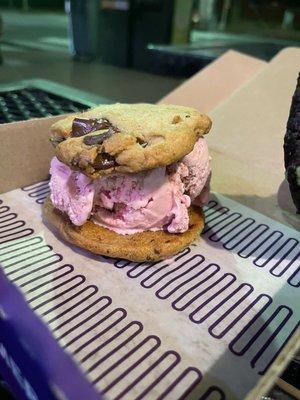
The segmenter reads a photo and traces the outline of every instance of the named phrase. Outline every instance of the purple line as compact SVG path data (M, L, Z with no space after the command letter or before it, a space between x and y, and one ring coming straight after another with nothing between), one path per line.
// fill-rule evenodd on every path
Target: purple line
M91 288L95 289L94 290L94 294L93 292L89 297L93 296L94 295L98 292L98 288L97 287L93 285L88 285L90 286L87 286L82 289L74 294L70 296L68 296L68 298L57 304L51 308L41 313L41 316L45 316L57 309L61 307L67 303L73 300L74 298L79 297L85 292ZM51 323L57 317L53 317L51 321L50 319ZM64 312L59 315L63 315L65 312L64 310ZM45 302L43 303L47 304L47 302Z
M300 285L300 278L298 282L299 283L294 284L292 281L294 277L298 274L300 270L300 265L290 277L288 280L288 282L291 286L295 287L299 287Z
M269 229L266 225L262 224L260 224L255 227L252 230L248 235L247 237L249 237L256 231L258 231L257 235L253 238L251 240L250 245L251 245L265 233ZM237 253L241 258L248 258L262 245L260 244L249 253L246 255L241 254L249 247L249 243L246 243L244 247ZM260 230L261 227L265 228L264 230Z
M220 339L227 334L228 331L232 329L233 326L247 314L250 310L252 308L260 301L260 299L264 297L264 295L260 295L239 314L221 333L217 335L213 333L213 331L218 324L223 321L226 316L230 314L233 310L239 306L245 298L249 296L249 293L253 291L254 287L250 287L252 288L252 290L241 297L239 301L238 301L219 318L209 327L209 333L214 337L218 339ZM266 307L268 307L271 302L270 300Z
M107 388L108 391L114 386L138 365L148 357L155 351L159 348L161 344L160 340L157 336L151 335L148 336L131 350L124 355L117 361L112 365L100 374L93 382L93 384L96 384L114 369L125 361L127 361L129 357L139 350L145 344L151 340L155 340L155 344L153 348L149 350L132 366L124 372L110 384Z
M282 308L288 310L288 314L286 316L281 322L278 327L274 330L267 340L253 358L250 364L252 368L255 368L256 363L259 359L261 356L269 346L273 340L277 335L286 323L290 318L293 313L291 309L289 307L285 306L282 306L278 307L276 311L277 311L276 316Z
M161 340L157 337L152 335L152 337L151 338L156 340L156 345L155 343L154 347L144 354L121 374L102 390L103 391L107 392L126 376L146 359L161 345ZM130 356L136 352L136 349L133 349L127 353L123 358L123 360L125 359L127 360ZM99 381L99 377L98 376L97 381ZM120 360L119 363L120 365Z
M279 238L278 236L264 251L253 261L254 265L255 265L259 267L264 267L273 257L273 255L272 255L261 264L259 266L258 262L274 245L276 243L284 236L282 232L275 230L270 235L266 240L267 240L275 234L279 234Z
M281 250L285 245L287 243L290 241L295 240L295 242L293 246L284 253L284 254L270 270L270 273L275 276L278 277L282 276L294 261L299 257L300 253L300 252L291 260L283 270L281 270L279 274L276 274L274 270L276 269L285 258L288 255L292 252L299 242L295 239L290 238L283 244L279 250ZM278 254L279 251L277 251L275 255Z
M137 321L132 321L111 337L105 341L100 345L96 347L81 359L80 362L82 363L86 361L92 356L96 354L97 352L108 344L112 342L115 338L119 337L122 333L126 332L130 327L134 325L139 327L138 328L137 333L141 332L143 328L141 323ZM95 340L102 336L106 333L112 328L116 326L121 321L126 317L124 315L119 318L119 319L97 334L96 336L89 340L88 344L92 343ZM82 347L75 350L73 354L76 354L84 348ZM117 313L113 311L110 316ZM102 323L104 320L100 322ZM90 372L90 370L87 371Z
M60 329L67 324L81 315L82 315L96 305L100 303L104 300L108 301L104 305L99 308L98 308L96 312L92 314L92 316L97 313L99 313L109 306L112 302L111 298L107 296L102 296L97 299L91 303L88 303L88 305L75 314L70 317L53 328L52 331L54 332ZM47 322L50 324L55 320L59 319L65 315L66 314L68 314L77 307L81 304L85 303L88 299L94 296L97 292L92 292L87 296L83 298L72 306L67 309L60 314L55 316Z
M216 284L224 278L221 278L205 290L201 292L188 301L188 302L184 304L186 305L179 307L175 305L180 301L189 293L206 282L220 271L220 267L216 264L210 264L202 270L204 272L212 267L216 268L212 273L202 280L191 287L187 290L185 292L172 302L172 308L177 311L181 311L185 309L191 304L199 297Z
M246 283L242 284L231 293L224 299L221 301L214 307L204 316L200 319L199 318L198 323L202 323L203 322L207 319L216 311L229 300L244 287L248 287L249 289L247 293L243 296L242 296L240 300L227 310L223 315L227 315L234 309L247 297L248 297L251 292L253 292L253 287L250 285ZM212 300L216 296L212 296L212 297L198 307L197 312L201 309ZM225 287L224 290L226 289Z
M80 279L78 283L75 283L72 287L67 289L66 291L59 294L53 297L52 300L53 300L59 297L64 293L66 293L76 287L80 285L86 281L86 278L82 275L77 275L72 277L66 281L50 288L43 292L29 299L27 299L28 303L31 303L38 299L42 297L46 294L50 293L71 282ZM46 285L46 283L42 283L44 284L41 284L41 287ZM48 303L51 300L47 300ZM41 304L38 305L41 306Z
M248 224L238 231L234 236L230 237L227 241L223 243L223 247L228 250L231 250L238 246L241 243L247 238L249 234L247 232L237 243L236 241L233 245L229 246L229 243L233 241L240 235L244 232L251 226L256 222L251 218L246 218L237 225L235 227L233 230L238 227L249 221L249 224Z
M64 348L68 347L72 344L76 342L79 338L81 338L90 332L95 328L100 325L111 317L118 314L118 312L122 314L114 321L109 325L90 339L75 349L72 353L74 355L78 354L81 351L93 342L102 336L106 333L111 329L117 325L126 318L127 314L126 310L120 308L116 308L106 316L102 318L96 323L93 326L86 329L70 341L64 346Z
M196 378L194 383L188 387L178 400L188 399L187 398L187 397L195 388L201 381L202 379L202 375L199 370L193 367L189 367L183 371L171 384L157 399L158 400L162 400L185 378L190 372L194 372L197 374L197 378Z
M79 339L87 334L92 330L108 319L112 316L120 312L121 310L122 315L118 318L116 323L113 323L109 326L115 326L117 323L125 318L127 314L125 310L117 308L109 312L110 313L104 316L90 327L89 327L76 336L71 340L64 345L65 348L68 347L74 343ZM57 339L60 341L83 324L92 318L88 317L86 319L81 322L81 321L73 327L69 329L58 337ZM81 347L80 347L75 350L77 352L81 350L85 347L86 342L81 349ZM101 334L104 333L102 329ZM99 312L94 313L97 315L98 313Z
M162 377L163 377L169 373L180 361L180 357L178 353L173 351L167 351L162 355L150 366L142 373L131 383L117 396L113 399L115 400L119 400L120 399L132 389L136 384L141 382L150 372L160 364L170 355L174 356L176 358L175 359L167 369L163 372ZM107 393L107 388L103 389L103 393ZM141 398L139 395L136 399L137 400ZM147 390L145 394L149 391L148 387ZM150 387L150 391L152 387L152 385L151 384Z
M219 400L225 400L226 398L225 393L219 388L215 386L211 386L199 399L200 400L204 400L208 399L210 395L216 393L220 394L220 396Z
M0 216L0 221L1 227L3 223L10 221L13 219L14 219L18 216L17 215L16 213L10 213L3 216ZM5 219L6 217L11 217L6 219Z
M43 270L43 269L56 264L62 261L62 257L58 255L54 254L50 257L48 257L41 259L38 260L38 263L40 263L51 258L57 258L52 261L42 265L38 268L35 268L34 271L35 272ZM36 263L31 263L29 264L24 265L26 266L21 267L16 270L11 271L11 272L5 275L10 276L29 267L36 265ZM19 277L10 280L14 283L32 274L33 270L31 270L18 276ZM73 269L75 268L72 265Z
M21 260L19 259L20 255L18 254L10 255L12 256L2 260L4 261L2 262L6 262L13 259L17 258L17 261L15 261L10 265L15 265L31 259L37 257L37 255L36 254L32 254L34 250L30 249L27 251L25 251L21 254L23 255L30 254L30 256ZM48 253L53 250L51 246L47 245L43 245L34 249L35 250L45 249L45 251L40 252L39 255L41 254ZM6 264L5 268L9 267Z
M28 248L28 243L32 243L32 245L35 245L43 242L43 239L39 236L33 236L35 237L27 238L24 240L20 241L19 240L17 244L20 245L25 243L25 246L21 247L18 247L18 250L25 248ZM11 243L5 246L1 246L2 251L3 249L14 248L10 251L3 254L10 254L11 252L15 252L16 243Z
M53 303L52 302L60 297L62 297L69 292L81 285L85 282L86 278L81 275L77 275L72 279L75 279L79 277L82 280L74 285L49 299L46 300L34 307L31 308L35 311L40 308L49 303ZM37 299L41 297L46 293L53 291L54 288L48 290L43 293L28 300L27 299L28 303L30 303Z
M234 225L231 229L226 231L221 235L220 236L217 234L226 228L231 225L239 219L241 218L241 214L238 213L233 213L226 218L222 220L218 223L211 227L211 228L215 228L218 224L223 222L229 219L229 221L227 224L223 225L218 229L217 230L213 229L213 232L208 236L211 241L216 242L220 241L224 236L226 236L235 229L238 225ZM233 215L237 214L236 215L238 216L234 219L231 219ZM216 239L214 238L216 235Z
M140 400L144 398L164 377L180 362L180 355L179 357L178 353L172 352L173 356L174 354L176 358L174 362L147 387L140 395L136 397L136 400ZM171 352L168 353L171 354Z
M168 267L168 265L165 265L159 269L156 270L155 273L152 273L144 279L141 283L142 286L148 288L155 286L155 285L166 277L181 269L183 267L188 263L193 260L194 260L199 257L198 255L196 255L189 259L190 260L185 261L178 266L176 267L171 269L158 278L153 282L150 285L146 286L145 283L149 279L154 275L159 272L164 268ZM196 266L200 264L204 261L204 257L202 256L200 256L200 262L196 265ZM195 265L191 267L191 270L196 267L195 266ZM184 272L182 275L183 275L186 273ZM173 281L173 280L174 279L170 280Z
M228 213L229 209L224 207L221 208L221 209L207 215L205 218L206 224L202 233L204 235L216 225L216 224L212 225L211 226L211 222L212 222L219 219L221 217L226 216L221 221L217 222L217 224L225 220L229 217L227 213ZM222 211L220 210L224 210L223 212L218 214L213 218L209 219L208 217L209 217L214 214L218 212L217 211Z
M0 209L1 210L0 213L1 214L6 212L10 210L11 209L7 206L1 206ZM0 204L2 204L1 202Z
M285 340L276 352L272 358L263 370L259 371L259 375L264 375L267 370L277 357L283 348L293 335L296 332L300 325L300 323L298 322L293 329L289 334Z
M215 293L194 310L189 316L189 319L195 323L199 324L200 322L201 324L201 319L199 320L197 320L194 318L195 314L213 299L228 288L228 287L232 285L232 283L236 281L236 277L233 274L227 273L226 274L225 273L221 279L222 280L223 280L228 276L232 278L230 282L229 282L223 287ZM211 285L210 284L209 289L211 288L217 285ZM207 289L200 294L201 295L208 291ZM217 281L219 283L220 281L221 280Z
M129 343L137 336L143 331L143 326L140 322L136 321L133 321L123 328L112 337L106 341L100 346L99 346L87 355L80 362L84 362L93 355L108 344L109 343L110 343L125 332L132 326L136 326L139 328L124 340L117 346L112 350L106 354L91 366L88 368L87 373L91 372L102 363L105 361L127 344Z
M40 187L44 187L49 185L49 181L43 181L45 182L41 182L37 184L23 187L22 186L21 190L26 192L29 191L34 190Z
M63 277L73 272L75 268L71 268L71 266L67 265L63 265L56 268L55 269L40 275L34 278L20 284L21 285L18 286L23 288L32 283L39 280L40 279L53 274L56 272L62 271L62 273L54 277L47 281L47 283L54 282L54 281ZM42 285L38 285L33 288L27 291L26 290L26 294L32 292L38 288Z
M286 306L279 306L257 331L255 333L241 351L236 351L232 348L243 335L253 324L258 318L262 313L260 312L256 315L236 337L230 344L230 347L234 354L240 356L246 353L246 352L252 345L257 339L265 330L267 327L272 321L279 313L281 309L288 309L292 314L292 311Z
M194 264L187 270L176 276L170 280L156 291L156 296L161 299L165 299L169 297L182 287L187 283L199 276L204 272L204 269L199 272L195 274L190 278L189 278L182 282L174 288L167 294L165 295L161 295L160 292L167 288L171 284L185 275L186 275L191 271L195 269L205 261L204 257L199 255L196 255L188 260L184 263L180 265L180 268L184 265L189 263L190 261L194 260L199 257L200 261L195 264ZM173 270L173 272L175 271L177 270Z

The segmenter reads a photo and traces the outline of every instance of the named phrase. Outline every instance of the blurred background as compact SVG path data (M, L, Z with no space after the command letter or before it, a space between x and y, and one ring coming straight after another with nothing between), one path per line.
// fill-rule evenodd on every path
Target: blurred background
M97 94L112 100L132 102L137 101L156 101L186 78L198 71L230 48L267 60L285 46L299 45L300 37L300 0L130 0L0 0L0 83L36 78L47 79Z

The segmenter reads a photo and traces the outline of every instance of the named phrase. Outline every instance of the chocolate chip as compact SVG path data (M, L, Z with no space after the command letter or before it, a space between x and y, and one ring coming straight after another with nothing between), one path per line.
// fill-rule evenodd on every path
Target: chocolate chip
M76 118L73 120L71 137L79 137L98 130L107 129L111 127L112 126L110 122L106 119L105 118L95 119L88 119Z
M80 159L78 155L77 155L71 160L71 164L75 167L77 167L79 165L80 161Z
M109 130L102 133L95 135L85 136L83 140L84 144L89 145L97 145L101 144L106 140L116 133L116 131L111 127L108 129Z
M148 144L147 142L140 138L136 138L137 143L142 147L145 148Z
M107 153L99 153L96 158L94 162L94 168L100 170L105 170L113 167L117 165L115 158L111 155Z
M55 147L59 144L65 140L65 138L63 137L52 137L51 136L50 141L53 145Z

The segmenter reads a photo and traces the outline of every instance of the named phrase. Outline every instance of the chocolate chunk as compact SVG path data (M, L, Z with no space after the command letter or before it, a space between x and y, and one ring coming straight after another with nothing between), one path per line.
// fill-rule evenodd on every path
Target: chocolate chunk
M142 139L140 138L136 138L137 143L143 147L144 149L148 144L148 143Z
M53 145L55 147L59 144L65 140L65 138L63 137L50 137L50 141Z
M100 170L105 170L113 167L117 165L117 164L114 157L111 155L107 153L99 153L96 158L94 162L94 168Z
M95 131L109 128L112 126L110 122L106 119L105 118L95 119L88 119L76 118L73 120L71 137L79 137Z
M109 130L102 133L96 135L86 136L83 140L84 144L89 145L97 145L102 144L105 140L109 138L114 134L117 132L111 127L108 129Z

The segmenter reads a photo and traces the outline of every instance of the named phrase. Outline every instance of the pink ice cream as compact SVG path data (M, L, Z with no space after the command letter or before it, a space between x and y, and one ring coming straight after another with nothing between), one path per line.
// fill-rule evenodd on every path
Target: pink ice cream
M147 230L157 231L162 229L166 226L169 231L181 232L187 229L188 223L188 219L187 208L190 204L190 198L184 194L184 188L179 185L176 181L169 179L165 167L130 175L128 174L117 174L100 179L95 183L96 189L95 188L94 208L92 212L95 221L108 228L120 234L124 234L141 232Z
M50 180L51 200L57 209L67 213L71 221L76 225L83 225L89 217L92 209L94 194L94 186L90 179L82 173L73 171L67 166L59 161L55 156L51 162L50 170L51 178Z
M51 194L51 199L55 207L69 215L71 221L76 225L81 225L89 218L101 225L120 234L131 234L148 230L156 231L163 229L173 233L183 232L187 230L189 221L188 208L193 200L196 204L201 205L208 200L210 172L208 149L204 139L200 138L194 147L193 151L186 156L181 161L166 167L162 167L134 174L125 174L117 173L97 179L93 181L81 173L73 171L55 158L51 162L51 178L50 182Z
M204 189L205 185L209 185L210 177L210 159L207 145L205 139L201 138L195 143L192 153L191 152L183 158L181 163L188 169L188 176L183 179L185 186L185 190L190 197L192 202L197 199L198 200Z

